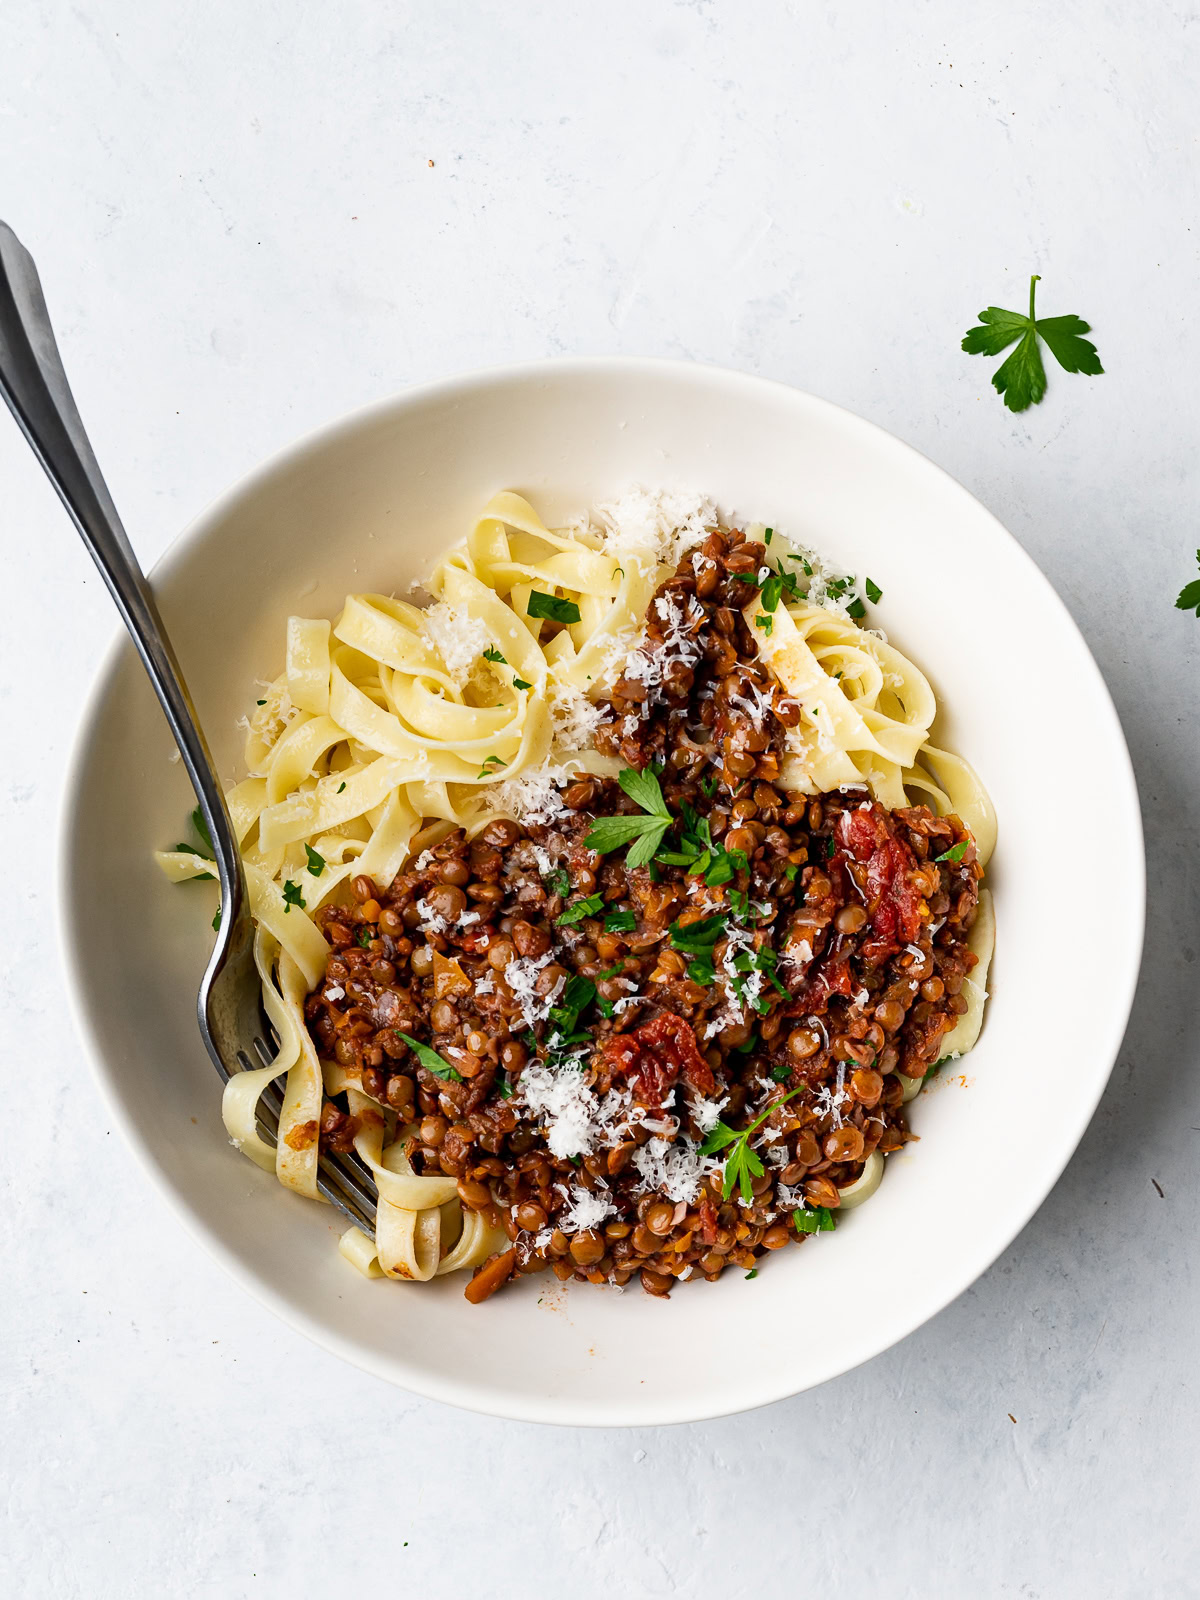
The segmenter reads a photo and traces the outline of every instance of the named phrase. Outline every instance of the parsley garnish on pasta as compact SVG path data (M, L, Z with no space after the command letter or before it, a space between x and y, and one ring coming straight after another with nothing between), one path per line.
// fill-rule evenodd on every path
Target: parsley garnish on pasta
M566 625L577 623L582 619L579 607L576 603L567 599L557 597L534 590L530 594L528 604L528 615L533 618L544 618Z

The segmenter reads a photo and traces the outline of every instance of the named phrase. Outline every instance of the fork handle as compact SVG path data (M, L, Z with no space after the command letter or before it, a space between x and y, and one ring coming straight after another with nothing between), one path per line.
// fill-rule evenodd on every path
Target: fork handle
M229 927L244 902L244 879L235 837L210 753L179 666L145 576L130 545L79 416L59 354L35 264L10 227L0 221L0 391L70 515L104 579L138 651L178 745L212 839L220 881L223 919Z

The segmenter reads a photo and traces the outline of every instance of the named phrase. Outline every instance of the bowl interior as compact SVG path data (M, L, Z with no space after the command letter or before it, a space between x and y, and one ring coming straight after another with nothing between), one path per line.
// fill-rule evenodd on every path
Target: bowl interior
M942 708L936 740L969 756L991 790L1001 827L992 870L999 938L986 1025L977 1051L915 1103L919 1142L891 1160L880 1193L836 1230L768 1261L752 1286L735 1270L714 1286L683 1286L664 1304L635 1291L564 1289L547 1274L525 1280L478 1309L464 1302L461 1276L417 1288L363 1280L336 1253L339 1218L288 1194L229 1147L219 1116L219 1086L194 1025L195 992L211 939L212 886L166 884L149 853L176 840L194 800L153 697L128 644L117 646L88 709L67 805L63 873L65 935L80 1011L101 1076L131 1139L202 1240L255 1292L314 1337L377 1374L441 1399L516 1418L608 1424L686 1420L744 1408L801 1390L879 1352L942 1307L992 1261L1043 1199L1077 1144L1107 1078L1127 1017L1140 951L1143 888L1138 806L1124 741L1100 674L1059 600L1019 547L967 492L907 446L826 402L754 378L669 363L591 361L482 375L411 392L337 425L273 462L202 517L153 574L160 603L224 778L240 772L239 717L281 667L287 615L336 615L347 591L404 592L502 486L525 492L550 524L633 483L703 488L727 511L775 524L883 587L877 622L928 673ZM1053 867L1065 847L1075 862L1104 862L1103 872L1073 874L1067 903Z

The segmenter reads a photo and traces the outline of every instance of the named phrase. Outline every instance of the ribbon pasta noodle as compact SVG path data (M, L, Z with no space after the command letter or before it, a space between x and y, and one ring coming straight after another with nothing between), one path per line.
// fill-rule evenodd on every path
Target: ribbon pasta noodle
M331 951L316 913L346 896L350 879L363 874L385 891L409 861L459 827L471 838L496 817L531 816L575 775L615 776L621 764L593 748L602 699L636 648L657 586L717 520L711 506L667 494L640 503L636 513L549 530L526 499L508 490L492 497L462 543L439 561L424 586L434 599L427 609L381 593L350 594L336 619L292 617L287 620L284 671L266 687L246 729L245 776L226 795L248 882L264 1008L281 1042L271 1066L234 1075L224 1090L222 1113L230 1138L242 1153L295 1192L316 1200L321 1110L326 1096L344 1095L355 1121L353 1148L379 1189L375 1240L351 1228L342 1239L342 1253L364 1273L415 1282L480 1264L507 1245L507 1236L459 1201L456 1179L416 1173L406 1152L416 1127L365 1091L360 1073L320 1057L305 1021L305 999L322 981ZM937 706L929 681L897 648L855 623L841 604L817 603L818 585L779 604L765 632L757 600L743 612L765 665L800 710L787 735L780 787L805 795L863 786L888 810L919 804L964 820L985 863L995 843L996 820L985 789L966 761L929 743ZM971 937L978 964L949 1046L957 1053L969 1049L980 1029L993 933L990 897L985 896ZM257 1105L268 1084L282 1081L283 1104L274 1148L258 1132ZM157 855L173 881L212 875L204 855L182 848ZM876 1154L842 1197L847 1208L870 1196L879 1181L884 1159ZM546 597L560 610L557 629L547 629Z

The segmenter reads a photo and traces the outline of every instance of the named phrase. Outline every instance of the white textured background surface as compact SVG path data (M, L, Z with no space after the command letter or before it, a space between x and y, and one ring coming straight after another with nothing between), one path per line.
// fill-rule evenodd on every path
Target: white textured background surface
M15 1596L427 1594L716 1595L1142 1597L1200 1595L1197 1221L1200 1217L1198 910L1200 623L1171 607L1200 543L1196 308L1200 20L1190 3L792 4L652 0L286 4L39 1L7 10L0 67L0 211L35 253L81 408L136 546L148 564L211 496L308 427L410 382L481 364L567 352L661 353L729 364L801 385L861 412L930 454L995 509L1047 571L1086 632L1121 710L1141 784L1150 862L1150 923L1141 990L1114 1079L1077 1157L1032 1224L974 1290L898 1348L819 1391L741 1418L669 1431L561 1432L480 1419L391 1391L308 1346L223 1279L158 1201L109 1125L63 1013L47 852L78 702L114 627L109 601L16 431L0 417L0 537L9 580L0 672L3 832L11 891L3 947L5 1133L0 1168L0 1588ZM1091 320L1107 375L1051 378L1044 405L1013 419L957 342L983 304L1022 306L1030 271L1043 273L1041 308ZM1069 816L1047 819L1047 896L1068 915L1073 863ZM997 1139L1037 1139L1038 1106Z

